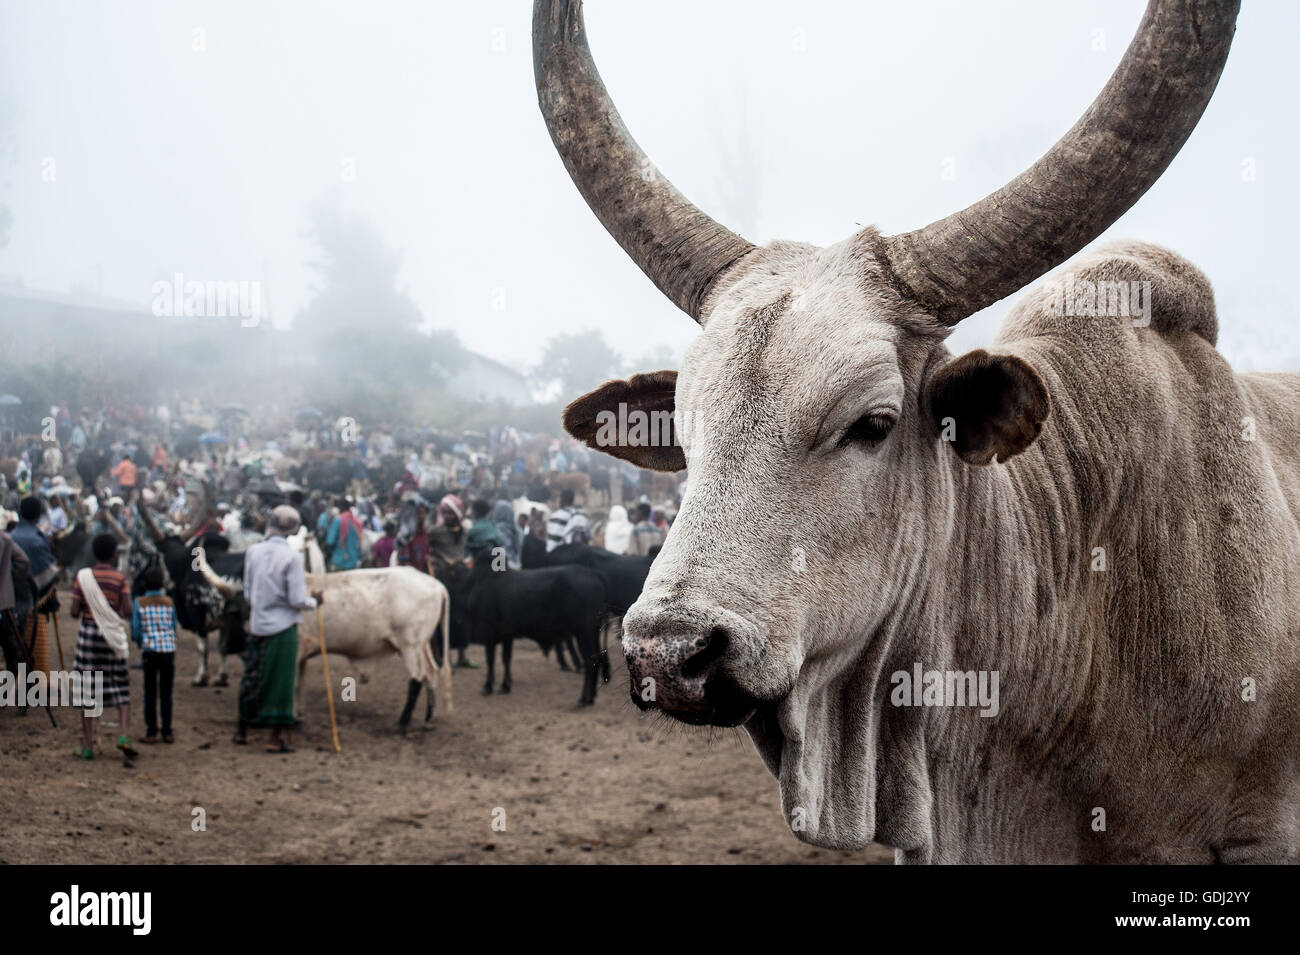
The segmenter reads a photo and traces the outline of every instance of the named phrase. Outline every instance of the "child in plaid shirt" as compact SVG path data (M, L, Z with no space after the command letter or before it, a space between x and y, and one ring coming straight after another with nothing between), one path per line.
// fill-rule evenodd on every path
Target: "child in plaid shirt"
M143 743L156 743L158 739L158 708L161 703L162 737L164 743L173 743L172 726L172 698L175 668L176 637L178 625L173 603L163 592L163 575L161 567L155 565L145 571L143 578L146 593L134 601L131 628L133 640L141 647L143 657L146 731Z

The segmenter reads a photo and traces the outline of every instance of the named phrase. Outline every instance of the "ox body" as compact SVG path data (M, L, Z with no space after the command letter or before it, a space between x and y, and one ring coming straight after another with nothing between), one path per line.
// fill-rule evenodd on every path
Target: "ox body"
M565 409L565 427L577 438L642 467L691 473L676 521L623 625L634 702L688 723L744 727L780 786L782 811L795 836L819 845L852 849L877 839L905 862L1297 862L1300 844L1300 374L1235 374L1215 348L1218 320L1209 281L1181 257L1151 245L1116 243L1067 263L1145 193L1176 154L1208 104L1232 43L1236 3L1153 0L1114 76L1077 124L1024 174L971 207L910 233L887 236L870 227L829 248L780 241L758 248L710 219L657 172L623 125L594 67L578 2L538 0L534 9L534 60L540 107L566 168L600 221L658 287L702 326L681 367L608 383ZM958 322L1064 263L1064 269L1022 295L993 346L954 357L943 343ZM608 445L600 421L630 409L674 415L674 439L656 446ZM993 705L900 689L899 677L957 674L999 691Z
M503 673L499 692L510 692L512 687L511 664L514 639L529 637L545 650L555 647L559 656L570 638L576 641L584 679L578 705L592 705L596 699L598 670L609 680L608 658L601 652L600 634L607 617L607 600L604 582L596 572L582 566L564 566L525 570L493 569L493 558L485 553L470 568L460 564L446 569L457 625L467 627L469 641L485 646L487 666L484 694L494 693L496 646L501 644Z
M323 610L326 652L345 656L355 671L357 660L397 654L408 672L408 693L398 724L405 733L422 686L427 688L426 722L433 717L435 677L441 676L450 703L450 670L438 666L431 653L432 640L440 628L445 648L450 637L450 604L447 590L441 582L410 567L375 568L329 573L320 572L325 560L313 536L302 531L289 537L290 546L301 555L311 572L305 575L307 590L324 595L327 609ZM221 573L201 555L197 563L205 582L228 602L243 601L242 553L241 564L238 577ZM301 713L301 693L306 662L321 652L320 635L314 624L300 628L295 709Z
M621 639L623 617L641 594L654 559L650 556L615 554L603 548L581 543L560 545L545 556L551 566L572 564L586 567L599 575L604 583L607 617L602 627L601 638L602 653L608 644L610 633ZM557 654L563 667L562 649L557 648Z
M553 566L574 565L583 566L596 572L602 579L606 588L607 610L616 617L622 617L641 594L653 560L650 556L615 554L603 548L581 543L560 545L546 555L548 563Z
M174 604L179 625L195 634L200 662L192 685L203 686L209 682L209 632L219 632L217 687L228 685L228 656L242 651L246 639L248 607L242 596L244 552L230 552L228 541L220 535L207 534L200 543L196 525L180 535L162 533L147 504L141 503L139 509L142 522L154 543L165 574L168 593ZM142 594L139 574L132 587ZM201 516L207 508L199 508Z
M398 654L408 674L408 695L398 723L405 733L422 686L427 689L425 722L433 718L435 681L441 670L431 654L431 640L440 626L445 645L450 635L450 606L447 590L440 581L411 567L391 567L306 575L308 591L320 591L325 599L322 615L327 652L346 656L349 661ZM306 661L320 654L320 640L314 623L300 628L297 691L300 704ZM449 665L444 651L444 667Z

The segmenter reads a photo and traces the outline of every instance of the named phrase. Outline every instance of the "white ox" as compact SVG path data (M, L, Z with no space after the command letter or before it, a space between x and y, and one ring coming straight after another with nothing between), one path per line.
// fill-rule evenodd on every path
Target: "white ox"
M1218 319L1209 281L1188 263L1165 250L1129 242L1095 252L1020 298L992 348L954 356L943 343L958 322L1030 283L1098 237L1153 184L1197 124L1227 59L1239 5L1231 0L1153 0L1114 76L1082 119L1025 174L966 209L909 233L885 235L870 227L827 248L785 241L757 248L693 207L652 165L624 127L593 65L577 0L536 0L533 28L538 101L565 165L598 218L667 297L702 324L680 367L611 382L565 409L566 429L596 448L644 467L691 473L681 510L624 627L633 702L691 724L743 725L780 787L785 818L797 837L822 846L893 845L901 862L1300 862L1300 374L1235 374L1215 348ZM664 416L673 431L665 442L614 433L633 417Z
M426 721L432 717L434 682L440 679L445 711L451 712L449 647L450 603L446 588L435 578L410 567L389 567L307 575L308 590L321 592L325 598L321 613L327 650L353 661L396 653L400 655L409 675L408 696L398 722L405 732L421 687L428 687ZM313 622L305 631L299 643L297 693L299 713L306 662L320 653L320 634ZM431 637L440 625L443 642L443 666L439 668L431 653Z
M440 681L446 713L452 711L449 655L450 603L446 589L437 579L409 567L389 567L329 573L307 573L307 590L321 592L325 599L321 611L327 652L346 657L353 666L357 660L393 654L400 655L409 677L408 696L398 723L405 732L422 685L429 691L426 720L432 717L434 684ZM320 634L314 615L300 627L296 710L301 713L301 698L306 662L321 652ZM289 538L292 548L305 555L308 568L319 569L324 562L314 538L302 530ZM225 579L213 571L200 552L199 569L210 584L228 598L242 591L244 582ZM441 627L444 663L440 668L433 658L430 643L436 627Z

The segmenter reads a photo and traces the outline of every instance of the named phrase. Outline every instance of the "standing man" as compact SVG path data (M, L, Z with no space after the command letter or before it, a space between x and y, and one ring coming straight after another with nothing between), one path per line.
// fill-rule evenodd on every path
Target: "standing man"
M466 541L466 552L480 560L484 556L479 552L492 548L504 546L501 536L496 524L490 519L491 507L487 501L479 497L471 501L471 511L474 521ZM489 554L487 559L492 559Z
M111 533L94 536L92 547L95 564L78 572L72 590L70 614L75 619L80 618L73 669L82 673L102 673L103 688L99 703L103 709L118 708L120 733L116 745L123 752L127 767L137 753L128 735L130 694L128 630L131 608L130 584L116 566L118 541ZM96 717L89 714L83 711L82 728L83 746L73 753L78 759L93 760Z
M630 547L628 553L644 556L649 555L654 548L662 546L666 538L665 532L652 521L653 511L649 502L643 501L637 505L636 518L631 535Z
M21 499L19 506L19 523L12 531L12 539L22 550L30 562L30 574L35 584L37 602L43 602L55 583L59 573L59 568L48 540L38 526L43 512L42 501L33 495Z
M0 647L3 651L6 670L14 674L16 679L18 664L24 658L20 651L18 641L22 639L15 610L16 605L15 580L20 588L29 587L30 564L26 555L5 530L0 527Z
M392 559L396 544L397 523L390 520L383 524L383 536L373 544L371 555L371 566L378 567L389 567Z
M560 507L552 512L547 522L547 538L546 547L548 552L567 542L565 538L568 526L576 511L574 504L575 496L572 488L564 488L560 495Z
M351 502L341 496L337 503L339 514L329 522L326 538L326 546L329 552L330 568L339 571L355 569L360 566L362 555L362 524L353 512Z
M272 727L267 752L291 752L289 736L294 720L294 686L297 664L299 611L314 608L324 602L320 591L307 595L303 559L292 550L286 538L297 530L301 523L297 510L288 504L274 508L268 521L267 538L249 548L244 559L244 593L250 605L250 637L245 655L245 671L239 694L239 725L233 741L240 746L247 743L247 726L255 720Z
M136 487L137 469L128 451L123 451L119 463L110 470L110 475L118 482L120 495L124 498L129 497Z

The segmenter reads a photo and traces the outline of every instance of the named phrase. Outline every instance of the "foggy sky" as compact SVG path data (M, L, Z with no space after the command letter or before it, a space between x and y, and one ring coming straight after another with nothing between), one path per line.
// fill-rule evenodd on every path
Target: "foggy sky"
M597 327L631 360L664 343L679 353L695 329L624 255L584 205L555 154L536 106L529 44L530 2L308 2L273 0L91 2L3 0L0 4L0 116L9 113L12 155L0 160L0 198L14 214L9 244L0 251L0 277L59 292L78 287L148 306L152 282L177 272L202 280L268 279L275 323L287 326L311 293L308 208L322 198L369 218L402 257L402 282L432 327L455 328L468 346L525 371L557 331ZM1029 165L1074 122L1107 81L1145 7L1138 0L871 3L714 0L592 0L586 16L595 59L628 126L664 174L706 211L760 243L777 237L829 244L870 223L887 232L915 228L981 198ZM1238 368L1300 369L1295 250L1299 6L1282 0L1246 2L1223 79L1196 132L1158 184L1106 234L1166 244L1206 270L1218 294L1222 349ZM962 325L951 346L959 351L990 340L1007 302Z

